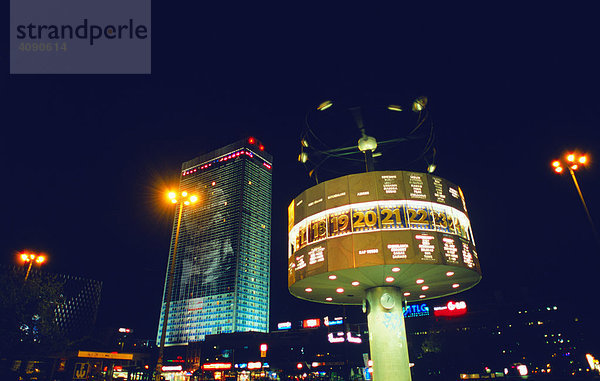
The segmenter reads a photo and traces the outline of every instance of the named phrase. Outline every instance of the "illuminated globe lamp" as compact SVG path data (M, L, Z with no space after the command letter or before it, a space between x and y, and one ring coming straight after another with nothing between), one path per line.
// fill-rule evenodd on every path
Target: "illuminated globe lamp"
M288 209L288 286L290 293L299 298L320 303L362 305L368 321L371 355L374 365L374 379L379 381L392 380L410 380L410 372L403 309L407 302L420 301L451 295L473 287L481 280L481 272L463 192L460 187L444 179L430 174L402 171L374 171L345 176L324 182L306 190L292 201Z

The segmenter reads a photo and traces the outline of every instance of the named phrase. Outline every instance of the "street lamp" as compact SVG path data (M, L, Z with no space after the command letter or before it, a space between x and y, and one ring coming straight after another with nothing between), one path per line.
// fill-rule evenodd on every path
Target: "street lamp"
M600 245L600 240L588 208L585 201L574 172L583 167L588 163L589 159L585 154L580 154L576 152L572 152L566 154L563 160L559 159L552 161L551 165L557 174L563 174L565 167L570 173L587 216L597 240Z
M25 278L25 281L27 281L31 269L34 262L40 265L45 262L46 258L43 254L39 254L27 252L22 252L24 253L20 253L20 260L24 263L29 263Z
M182 213L184 206L188 206L198 201L198 196L194 195L189 195L187 191L183 191L178 194L175 192L169 192L168 197L171 203L175 204L179 204L178 209L178 215L174 245L171 258L171 262L169 268L165 305L165 311L161 331L161 335L158 358L155 373L155 380L160 381L161 377L163 359L166 334L173 284L173 279L178 242L179 237Z

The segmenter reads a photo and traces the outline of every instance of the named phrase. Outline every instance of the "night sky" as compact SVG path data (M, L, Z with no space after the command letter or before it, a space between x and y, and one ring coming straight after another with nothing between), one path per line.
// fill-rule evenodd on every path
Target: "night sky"
M251 135L259 138L274 157L273 176L271 290L271 323L318 316L340 308L299 301L288 294L286 280L287 204L313 183L296 159L306 111L326 99L343 99L346 105L427 95L436 130L437 174L461 186L465 194L483 273L483 281L461 297L480 303L514 299L536 301L574 299L586 302L589 292L597 293L600 250L570 176L553 174L549 162L575 147L591 155L591 163L577 175L592 216L600 226L600 60L598 45L600 26L590 10L551 8L442 8L362 9L321 7L239 8L153 2L151 75L8 75L8 60L1 60L2 131L0 149L2 211L0 249L2 263L13 264L17 251L28 249L49 253L45 270L102 280L104 284L97 325L134 328L140 336L155 338L174 209L164 203L163 190L177 184L181 162ZM425 163L399 164L398 168L425 171ZM355 125L347 130L358 135ZM314 130L328 126L315 124Z

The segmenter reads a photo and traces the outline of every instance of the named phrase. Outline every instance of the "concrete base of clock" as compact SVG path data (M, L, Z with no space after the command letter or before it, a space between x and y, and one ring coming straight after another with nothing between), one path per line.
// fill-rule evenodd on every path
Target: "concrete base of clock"
M407 345L407 339L403 311L403 302L404 298L401 289L394 287L376 287L366 290L367 314L371 359L373 363L373 381L411 381L411 375Z

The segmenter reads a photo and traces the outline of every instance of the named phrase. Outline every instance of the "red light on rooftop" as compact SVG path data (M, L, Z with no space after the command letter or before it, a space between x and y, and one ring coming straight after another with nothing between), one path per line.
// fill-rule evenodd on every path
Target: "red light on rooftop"
M259 144L259 149L260 151L264 151L265 147L261 144L260 146Z
M253 137L249 137L248 142L250 144L254 144L256 143L256 139Z

